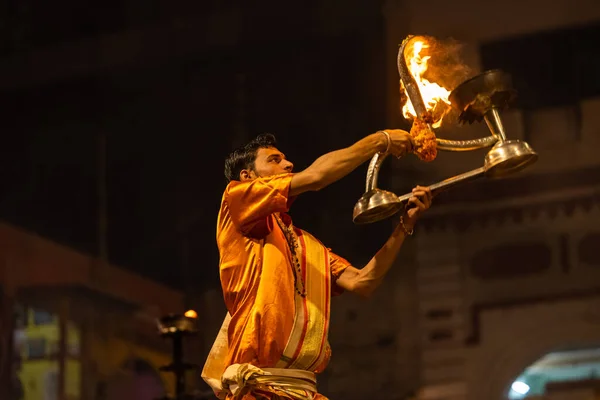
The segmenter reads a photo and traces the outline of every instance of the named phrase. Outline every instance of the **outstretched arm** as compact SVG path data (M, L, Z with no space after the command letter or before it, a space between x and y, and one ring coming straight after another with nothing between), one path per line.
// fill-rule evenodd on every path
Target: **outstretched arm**
M412 142L409 134L402 130L386 130L387 134L380 132L369 135L348 147L327 153L316 159L309 167L293 176L290 187L290 197L296 196L307 191L317 191L331 184L347 175L378 152L388 151L398 157L412 151Z
M367 264L365 267L359 270L353 267L347 267L337 280L337 285L346 290L357 294L367 299L381 283L394 262L407 235L411 234L415 223L422 213L430 207L432 198L431 192L425 187L417 186L413 191L413 196L409 200L409 210L403 214L400 222L386 242L383 246Z
M230 183L224 195L224 201L229 207L233 221L244 234L250 232L255 224L273 212L286 212L289 207L289 199L307 191L319 190L344 177L379 151L387 151L399 157L413 150L410 135L404 130L387 130L386 133L378 132L370 135L360 140L349 147L327 153L317 159L306 169L298 173L283 174L259 178L247 181Z

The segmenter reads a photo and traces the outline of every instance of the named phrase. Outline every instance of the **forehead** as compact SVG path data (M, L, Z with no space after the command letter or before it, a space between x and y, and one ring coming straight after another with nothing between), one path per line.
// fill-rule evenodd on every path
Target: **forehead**
M273 147L269 147L267 148L259 148L257 152L257 159L265 159L272 155L283 156L283 152L282 154L277 148Z

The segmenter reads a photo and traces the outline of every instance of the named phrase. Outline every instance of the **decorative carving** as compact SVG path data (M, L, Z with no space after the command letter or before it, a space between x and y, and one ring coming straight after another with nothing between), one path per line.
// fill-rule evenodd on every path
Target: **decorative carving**
M562 215L571 216L577 208L586 213L591 212L593 206L600 203L600 196L590 195L584 197L527 204L502 207L496 209L481 211L477 210L469 211L472 207L470 203L464 203L464 209L459 210L455 207L444 214L426 215L420 224L428 233L434 230L463 232L475 226L488 227L493 228L501 225L509 220L516 223L522 223L526 217L535 220L542 218L554 219Z
M492 227L499 225L509 219L519 224L525 219L550 219L562 216L570 217L578 210L587 214L600 203L600 189L597 182L597 177L600 173L600 167L594 166L575 170L523 176L494 182L485 181L475 182L458 191L443 192L436 196L435 208L437 212L429 214L423 218L422 224L426 231L438 230L459 232L474 227L482 224ZM519 197L526 197L521 205L514 202ZM489 207L493 203L498 207ZM563 198L557 198L558 193ZM464 221L468 217L470 221Z

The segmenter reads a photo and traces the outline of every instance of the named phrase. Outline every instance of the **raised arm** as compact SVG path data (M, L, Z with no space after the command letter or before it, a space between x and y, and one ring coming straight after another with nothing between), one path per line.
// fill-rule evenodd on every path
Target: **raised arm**
M395 261L406 236L412 234L414 225L422 213L430 207L432 199L431 191L425 187L417 186L413 191L413 196L409 200L410 207L407 212L402 215L400 222L386 242L365 267L360 270L351 266L347 267L337 280L337 285L346 290L357 294L365 298L369 297L380 284Z
M405 130L386 130L369 135L348 147L330 152L319 157L306 169L293 175L289 194L291 198L307 191L317 191L331 184L347 175L363 163L370 159L378 152L388 151L398 157L411 151L412 147L410 136Z
M229 209L233 221L243 233L249 233L256 224L267 216L275 212L284 212L288 211L291 199L300 194L307 191L316 191L344 177L379 151L386 151L399 157L411 151L412 147L410 136L405 130L387 130L372 134L360 140L349 147L330 152L318 158L306 169L298 173L289 173L260 177L253 179L231 182L225 192L224 202Z

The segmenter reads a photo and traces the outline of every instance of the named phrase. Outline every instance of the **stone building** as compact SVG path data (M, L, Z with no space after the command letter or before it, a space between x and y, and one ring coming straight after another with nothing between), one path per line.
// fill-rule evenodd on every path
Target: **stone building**
M1 307L0 332L1 398L10 400L152 399L174 392L174 380L170 373L160 372L159 368L171 363L170 343L158 336L157 318L167 314L183 311L184 301L182 293L138 275L7 224L1 223L0 228L0 292Z
M464 44L463 57L474 73L501 67L512 75L520 96L516 107L502 114L508 137L528 141L540 155L538 163L519 174L501 181L482 180L442 194L411 242L415 248L414 259L405 261L394 278L369 306L345 302L333 323L334 344L347 343L356 353L338 354L327 382L331 393L341 392L344 398L369 398L367 393L378 393L371 398L448 399L488 400L526 397L541 399L595 399L598 395L598 348L600 337L599 257L594 249L600 244L600 185L600 160L596 150L600 140L600 93L596 73L599 57L593 46L586 45L600 38L600 8L595 2L571 2L511 1L493 5L472 1L418 3L389 1L384 8L387 30L388 82L398 80L395 59L398 44L408 34L426 34L441 38L453 38ZM406 161L395 163L391 187L400 194L415 183L415 170L419 172L419 182L434 182L482 165L485 150L466 153L443 153L430 165ZM489 135L485 124L441 130L438 135L454 139ZM388 127L401 124L397 86L388 83ZM361 347L354 347L355 337L350 332L358 328L365 329ZM342 380L345 374L352 374L357 380Z

